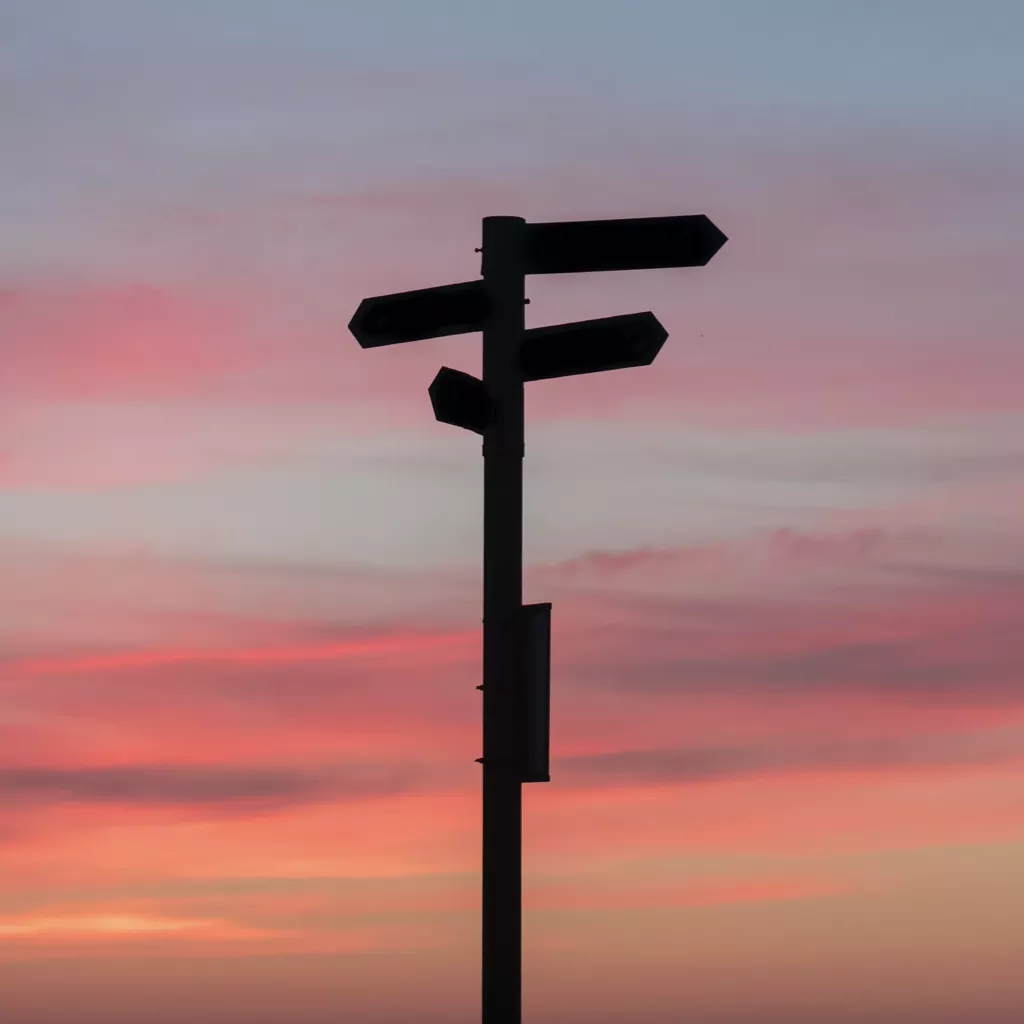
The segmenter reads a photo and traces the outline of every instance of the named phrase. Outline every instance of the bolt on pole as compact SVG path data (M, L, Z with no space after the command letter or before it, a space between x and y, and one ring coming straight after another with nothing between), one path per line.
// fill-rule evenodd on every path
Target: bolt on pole
M482 1024L521 1024L522 912L522 775L521 736L523 692L522 543L522 491L524 444L524 386L519 354L524 330L524 218L488 217L483 220L482 278L493 306L483 328L483 381L494 408L491 421L484 431L483 670L482 977Z

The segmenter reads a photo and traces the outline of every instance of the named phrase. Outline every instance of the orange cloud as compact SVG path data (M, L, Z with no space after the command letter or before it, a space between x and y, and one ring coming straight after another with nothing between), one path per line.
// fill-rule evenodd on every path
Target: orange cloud
M199 918L94 907L58 913L43 912L0 918L0 961L40 959L52 954L89 958L125 955L224 956L261 954L336 953L433 947L444 944L449 927L415 920L415 915L404 914L398 919L386 922L352 920L324 920L322 914L311 914L308 920L293 926L243 924L224 918Z
M139 915L115 912L60 916L32 914L15 917L0 918L0 942L7 939L22 941L35 939L53 941L90 939L100 941L104 940L143 939L152 936L164 937L173 936L190 941L221 941L227 939L256 939L278 934L273 931L240 927L225 921L209 919L188 919Z
M649 907L686 907L768 902L784 902L821 898L851 891L848 884L837 880L774 877L754 878L722 878L712 877L687 879L682 885L674 879L662 880L657 884L645 884L642 878L606 877L602 875L600 884L586 885L575 882L553 882L542 886L532 882L524 888L524 908L532 910L566 908L619 909Z

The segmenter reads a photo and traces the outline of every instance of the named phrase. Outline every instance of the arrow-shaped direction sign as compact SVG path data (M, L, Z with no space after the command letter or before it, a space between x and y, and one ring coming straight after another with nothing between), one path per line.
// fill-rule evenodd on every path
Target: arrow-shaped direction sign
M706 215L539 223L526 225L525 273L530 274L546 274L705 266L728 239Z
M471 332L481 330L490 310L490 302L482 280L373 297L362 300L349 324L349 329L363 349Z
M524 381L528 381L651 364L669 335L651 311L531 329L524 332L520 358Z
M442 366L428 389L436 420L440 422L458 426L482 434L492 420L493 406L483 381L469 374Z

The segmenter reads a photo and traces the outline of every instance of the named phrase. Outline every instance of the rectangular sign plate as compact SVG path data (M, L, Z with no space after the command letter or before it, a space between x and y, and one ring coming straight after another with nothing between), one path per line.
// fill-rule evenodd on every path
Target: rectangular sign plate
M551 602L523 605L525 648L524 669L525 681L524 764L522 782L549 782L550 666L550 622Z

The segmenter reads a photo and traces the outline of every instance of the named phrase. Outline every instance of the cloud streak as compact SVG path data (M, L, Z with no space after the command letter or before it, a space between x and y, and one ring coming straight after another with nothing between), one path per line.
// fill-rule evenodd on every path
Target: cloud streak
M9 399L56 401L126 398L155 400L214 393L244 362L234 326L204 300L176 293L164 285L140 282L101 287L74 284L7 287L0 302L0 342L4 351L5 369L0 389Z
M69 768L0 768L0 794L13 805L41 806L64 803L148 808L221 806L288 807L307 803L364 800L409 792L421 778L416 766L389 764L357 764L316 770L259 765L207 765L162 763L153 765L125 765Z
M467 650L479 641L476 632L463 631L440 634L406 632L396 636L318 644L296 644L273 647L191 650L187 649L141 650L90 656L12 659L0 666L7 677L63 676L161 668L193 664L247 666L298 665L311 663L332 662L383 655L417 654L437 650Z
M1024 758L1024 732L991 730L977 733L956 733L894 737L833 738L826 741L649 750L631 750L571 757L559 761L569 778L591 784L608 783L621 785L650 784L661 785L706 783L743 777L805 773L891 773L994 765Z
M30 940L34 939L69 940L113 940L178 937L190 940L220 941L227 939L263 938L274 935L273 931L239 927L222 920L146 916L130 914L109 913L103 914L54 916L33 914L12 918L0 918L0 940Z

